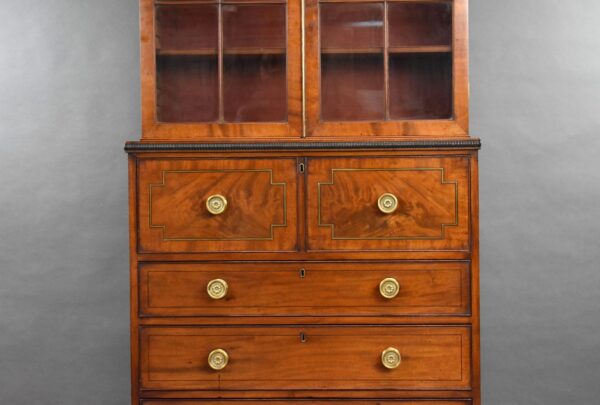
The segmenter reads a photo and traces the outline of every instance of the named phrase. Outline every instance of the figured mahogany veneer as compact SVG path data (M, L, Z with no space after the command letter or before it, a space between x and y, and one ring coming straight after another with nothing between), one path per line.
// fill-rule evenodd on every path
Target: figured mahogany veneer
M131 169L133 218L132 251L132 298L135 398L143 400L204 398L254 399L289 400L294 394L304 398L331 392L334 399L362 398L365 402L382 396L390 400L472 400L479 405L478 275L476 151L467 150L362 150L358 153L348 150L222 152L196 151L156 152L149 148L133 153ZM216 348L226 350L231 360L226 368L218 372L208 367L207 355ZM401 351L402 364L391 371L381 365L381 352L391 346ZM212 214L205 205L208 198L217 194L227 198L227 206L221 214ZM206 286L216 278L227 283L227 293L220 299L210 298ZM399 284L399 294L391 298L383 298L379 283L390 278ZM377 203L386 192L397 197L397 210L385 214ZM390 260L390 254L406 254L418 260Z
M308 229L310 250L469 250L469 158L463 157L374 158L315 159L311 161L308 176ZM398 200L398 209L389 215L378 210L377 199L386 193L392 193Z
M146 327L141 330L141 385L143 389L221 389L225 390L248 389L412 389L465 389L470 387L470 332L468 327L354 327L234 328L162 328ZM381 354L387 347L396 347L402 355L402 362L398 368L390 370L381 365ZM219 347L229 354L229 363L223 370L217 371L210 368L207 361L208 354Z
M132 405L268 404L443 405L481 405L479 337L478 141L468 135L468 0L140 0L142 140L125 146L129 156Z
M142 405L251 405L264 404L266 401L233 401L229 400L217 401L195 401L161 400L153 400L151 401L142 401ZM390 405L469 405L471 401L420 401L383 400L379 399L375 400L362 401L352 400L351 405L379 405L383 404ZM298 400L280 401L269 401L268 405L303 405L309 403L315 405L333 405L348 404L348 401L325 400L321 401L317 400L308 400L296 399Z
M140 199L139 212L140 252L175 252L238 251L290 251L296 249L297 210L296 159L230 159L216 160L212 159L168 160L141 160L138 169L138 192L148 197ZM221 195L227 199L227 209L219 215L210 214L205 202L213 195Z
M145 316L306 316L337 316L468 315L470 310L469 266L466 262L416 263L398 263L393 264L371 263L302 263L222 264L145 263L140 265L140 315ZM229 288L225 297L216 301L207 294L207 284L213 279L222 279L227 282ZM393 277L401 286L397 296L391 299L385 298L379 292L380 281Z

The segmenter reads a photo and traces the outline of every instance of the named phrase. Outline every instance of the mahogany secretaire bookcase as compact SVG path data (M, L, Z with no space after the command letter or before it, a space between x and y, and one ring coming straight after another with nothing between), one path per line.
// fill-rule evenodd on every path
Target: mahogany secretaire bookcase
M480 405L479 338L478 139L468 136L468 103L467 0L141 0L142 140L128 143L130 212L132 404L140 405L251 405L267 401L273 405L331 404L382 405Z

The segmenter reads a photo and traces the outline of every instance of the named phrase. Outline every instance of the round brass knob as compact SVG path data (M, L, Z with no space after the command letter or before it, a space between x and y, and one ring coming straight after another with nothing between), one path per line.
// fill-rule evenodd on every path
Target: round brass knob
M400 365L402 360L400 352L396 348L390 347L383 351L381 355L381 359L383 366L389 369L395 369Z
M207 292L210 297L211 298L216 300L224 298L227 294L228 290L228 284L225 280L219 279L215 279L210 281L207 285Z
M221 349L216 349L211 351L208 357L208 363L210 367L214 370L220 370L224 369L227 365L229 360L229 355L225 350Z
M398 200L396 196L390 193L384 193L379 197L378 202L378 207L381 212L385 214L390 214L396 211L398 207Z
M208 210L211 214L216 215L222 214L225 210L228 204L227 200L224 196L217 194L208 197L206 201L206 206Z
M399 294L400 289L400 285L395 278L386 278L380 282L379 289L381 296L387 299L391 299L395 297Z

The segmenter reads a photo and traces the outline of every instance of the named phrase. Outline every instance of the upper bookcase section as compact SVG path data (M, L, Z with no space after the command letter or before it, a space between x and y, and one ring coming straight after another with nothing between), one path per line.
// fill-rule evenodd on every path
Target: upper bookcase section
M295 140L305 137L313 140L439 138L468 137L467 0L141 0L141 52L143 141L204 141Z

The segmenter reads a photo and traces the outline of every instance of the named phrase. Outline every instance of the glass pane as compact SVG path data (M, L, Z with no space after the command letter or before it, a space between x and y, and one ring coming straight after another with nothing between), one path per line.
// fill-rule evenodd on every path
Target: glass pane
M389 43L391 47L414 46L451 45L452 33L452 8L450 3L390 3L388 7Z
M323 120L351 121L356 120L380 120L385 119L384 97L384 60L382 52L377 54L323 54L321 60L321 114Z
M225 121L232 122L274 122L285 121L287 116L286 83L286 62L285 55L226 55L224 59L224 107Z
M321 45L323 49L334 48L354 49L375 48L382 48L384 44L383 15L384 9L383 3L368 3L346 4L341 3L339 4L322 4L320 7L320 13Z
M157 117L159 122L210 122L219 120L218 38L218 6L203 4L172 4L156 6L157 80Z
M160 5L156 7L157 45L158 50L191 50L208 49L216 51L218 44L218 6L214 5Z
M277 48L284 49L286 45L286 7L282 4L261 4L257 5L223 5L223 32L224 48L226 51L238 48L249 48L253 49L268 48Z
M158 121L163 122L208 122L218 120L218 64L217 55L211 56L165 56L157 58L157 71Z
M224 119L228 122L279 122L287 120L286 37L286 6L282 4L259 4L255 5L223 5L223 93Z
M408 54L395 54L389 56L389 110L391 119L438 119L451 118L452 114L452 53Z
M333 121L380 120L385 118L384 87L384 36L383 23L384 7L383 3L329 3L320 5L321 81L321 119Z

